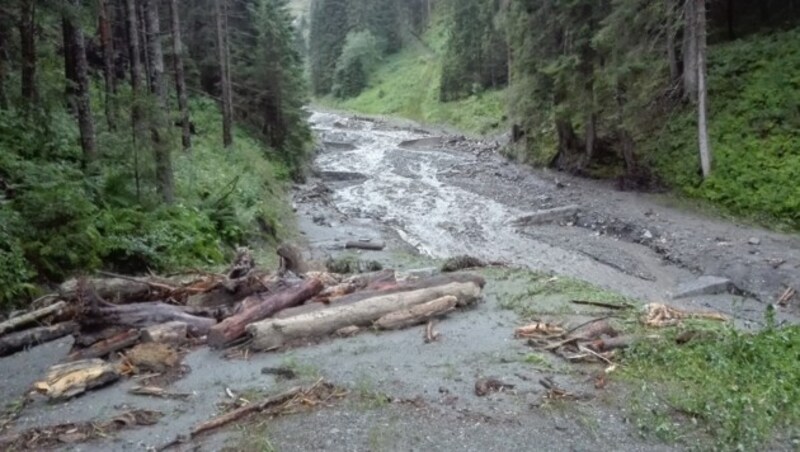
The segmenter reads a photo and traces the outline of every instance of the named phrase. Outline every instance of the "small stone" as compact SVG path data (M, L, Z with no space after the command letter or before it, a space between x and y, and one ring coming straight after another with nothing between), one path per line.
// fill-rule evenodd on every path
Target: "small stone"
M642 235L643 238L647 240L653 239L653 235L651 231L647 230L645 230Z
M757 237L751 237L748 241L748 242L750 245L757 246L761 244L761 239Z

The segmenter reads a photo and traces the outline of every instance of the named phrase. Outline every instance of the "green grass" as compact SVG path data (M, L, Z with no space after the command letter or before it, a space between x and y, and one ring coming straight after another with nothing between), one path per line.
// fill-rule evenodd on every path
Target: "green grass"
M683 437L697 438L696 434L706 435L717 450L750 450L769 448L770 440L784 444L790 439L796 448L800 432L800 385L800 326L781 329L769 328L757 334L740 332L728 327L717 327L713 338L678 346L674 342L675 331L666 334L665 339L656 342L644 341L625 354L623 374L634 382L634 409L638 414L638 424L642 431L668 441L680 441Z
M670 185L690 196L709 201L733 214L750 218L774 228L800 229L800 145L800 32L800 28L790 31L764 36L755 36L710 48L709 63L710 134L714 157L714 167L710 178L702 182L697 172L697 144L696 113L692 105L670 115L656 131L647 135L643 148L650 162Z
M441 51L444 41L444 31L442 22L436 22L423 36L424 42L409 43L398 54L386 56L370 79L369 88L357 97L344 100L329 98L319 100L326 106L374 115L388 115L406 118L427 124L451 127L471 135L483 135L498 132L506 125L506 90L489 90L458 101L443 103L439 101L439 90L442 67Z

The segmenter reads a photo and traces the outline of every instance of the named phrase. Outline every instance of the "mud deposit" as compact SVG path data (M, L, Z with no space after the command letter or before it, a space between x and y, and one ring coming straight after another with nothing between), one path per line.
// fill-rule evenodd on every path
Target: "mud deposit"
M626 382L611 380L601 388L595 387L603 365L573 365L513 338L513 329L526 320L519 317L520 307L541 319L575 326L594 314L591 308L572 305L560 282L572 276L638 301L665 300L682 283L704 274L729 277L747 296L720 294L673 301L680 306L714 308L735 316L740 326L758 327L765 305L787 284L798 286L800 248L796 237L761 231L674 210L655 197L619 192L599 184L538 172L502 160L494 143L473 142L408 126L318 112L311 117L322 147L316 161L316 176L294 190L299 230L315 258L347 257L378 262L401 271L433 271L449 255L468 254L517 267L480 270L487 280L485 300L475 308L451 314L435 327L441 338L432 344L423 341L425 327L382 333L369 332L283 351L250 355L233 361L205 348L189 353L183 362L189 373L168 387L171 392L192 394L187 400L161 400L130 395L127 391L137 383L130 379L57 405L35 397L13 422L9 431L58 423L109 419L124 409L153 409L167 414L156 426L127 430L101 441L63 446L64 450L153 450L215 415L231 394L252 397L322 378L348 390L346 399L302 413L271 419L253 419L176 450L319 450L344 451L445 450L669 450L683 447L648 442L640 435ZM69 352L68 340L49 344L0 360L0 392L7 403L20 399L32 383ZM475 380L492 376L515 386L513 390L477 397ZM548 377L580 398L572 401L549 401L539 379ZM388 247L380 252L343 250L345 242L364 239L385 242ZM297 378L288 380L262 372L262 368L290 368ZM552 217L547 209L576 205L578 213ZM795 306L780 310L778 319L793 322ZM760 245L749 245L751 237L759 237ZM532 217L527 226L516 219Z

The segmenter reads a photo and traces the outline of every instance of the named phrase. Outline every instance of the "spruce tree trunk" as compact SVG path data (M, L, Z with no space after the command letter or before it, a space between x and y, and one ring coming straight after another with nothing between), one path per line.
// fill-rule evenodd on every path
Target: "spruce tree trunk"
M65 44L65 49L69 49L73 55L66 60L74 63L74 99L72 103L77 111L81 145L84 161L84 168L96 159L95 128L91 110L90 91L90 83L88 73L88 64L86 56L83 32L75 19L82 7L81 0L71 0L72 11L68 12L69 16L64 18L65 30L69 33L68 40L69 44Z
M133 134L133 146L134 168L137 195L137 199L141 194L141 186L139 164L139 152L138 148L144 143L144 133L142 107L140 98L142 89L143 75L143 71L141 59L139 36L139 25L137 15L136 0L125 0L127 12L129 52L131 78L131 94L132 98L131 115Z
M181 29L178 4L178 0L170 0L171 30L173 45L173 62L175 74L175 82L179 108L182 133L182 146L184 150L191 150L191 136L190 121L188 107L188 97L185 80L183 61L183 46L181 36Z
M6 19L2 10L0 10L0 109L4 110L8 108L8 101L5 86L6 72L7 63L6 58L7 52L6 48L7 44Z
M116 81L114 65L114 48L112 35L111 18L111 11L109 5L109 0L100 0L99 4L98 21L99 32L103 55L105 87L105 115L109 130L116 130L116 109L114 97L116 90Z
M147 6L146 0L137 0L136 7L138 17L139 29L138 28L141 56L141 60L143 65L147 87L152 85L151 76L151 64L146 30L146 16L145 9Z
M65 84L64 91L67 102L67 107L71 114L76 115L75 96L77 92L77 87L78 81L75 57L76 53L74 47L74 26L71 20L65 14L62 18L62 32L63 50L64 64Z
M712 163L712 154L709 137L707 118L707 105L708 101L707 84L706 52L707 48L706 17L706 0L696 0L697 18L697 34L698 40L697 44L698 94L698 129L700 156L702 173L704 179L710 175Z
M35 16L35 10L36 0L22 0L20 6L20 13L17 25L20 37L21 71L21 94L22 98L32 104L37 100L36 72L37 68L36 43L35 31L36 25Z
M698 56L697 7L696 0L684 0L684 17L683 68L683 90L684 98L693 102L697 100L698 86Z
M225 34L223 10L221 2L225 0L214 0L215 10L216 33L218 52L218 60L220 68L220 77L223 120L223 143L226 148L230 147L233 143L232 132L232 115L230 77L228 70L227 41Z
M161 44L160 21L158 5L155 0L146 0L144 6L148 53L150 58L150 88L158 103L158 108L153 114L151 120L151 132L154 145L154 154L156 166L156 174L158 189L165 203L170 204L174 202L174 186L170 147L166 135L168 114L166 114L168 107L166 96L166 85L164 77L164 65L163 52Z
M678 58L676 50L675 33L674 25L675 23L675 0L664 0L667 20L666 29L666 47L668 62L670 70L670 82L676 87L680 77Z

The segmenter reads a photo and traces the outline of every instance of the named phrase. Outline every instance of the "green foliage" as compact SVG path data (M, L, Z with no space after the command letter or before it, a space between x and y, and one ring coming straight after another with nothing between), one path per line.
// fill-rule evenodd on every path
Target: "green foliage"
M683 109L668 117L665 125L656 130L644 144L645 151L663 179L690 196L706 199L736 214L754 218L773 225L777 222L795 229L800 228L800 141L800 48L800 28L787 32L755 37L712 47L709 60L710 132L714 154L714 165L711 177L703 183L697 172L696 139L696 125L691 107Z
M448 23L447 29L448 33L444 48L439 97L441 101L450 101L464 98L477 93L488 87L496 88L507 83L507 48L505 37L495 23L495 17L500 10L496 2L488 2L481 0L451 0L445 4Z
M373 71L379 60L380 56L379 44L377 39L369 30L359 32L351 32L347 37L342 53L338 59L334 76L333 95L339 98L355 97L366 88L369 74Z
M335 107L376 115L395 115L426 123L451 126L468 133L483 134L498 132L505 124L506 90L489 90L457 101L442 103L439 99L442 63L436 52L443 47L446 39L446 22L436 19L423 36L423 42L413 46L408 46L396 54L385 57L370 79L370 86L357 97L344 100L323 100Z
M800 422L800 387L795 379L800 372L800 327L790 327L783 329L769 328L756 334L727 329L717 333L714 340L694 341L679 347L675 345L672 336L656 342L644 341L625 354L626 374L642 381L640 394L650 406L649 414L674 419L671 423L662 426L649 420L641 425L653 433L674 428L675 420L684 419L678 425L691 430L697 425L709 433L719 450L751 450L770 447L763 442L774 438L774 433L797 435Z

